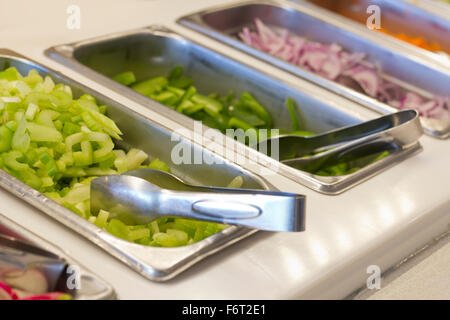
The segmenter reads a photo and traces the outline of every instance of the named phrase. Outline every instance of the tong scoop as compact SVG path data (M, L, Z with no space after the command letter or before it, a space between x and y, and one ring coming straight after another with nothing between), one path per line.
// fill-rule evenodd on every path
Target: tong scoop
M233 225L238 225L256 229L271 231L285 231L296 232L304 230L305 199L303 195L273 191L195 186L187 184L171 174L163 171L145 168L133 170L121 175L113 175L96 178L91 181L91 212L95 215L102 209L110 212L112 216L116 216L123 221L134 223L147 223L161 217L177 217L202 220Z
M355 146L364 146L367 142L375 140L386 139L393 140L400 148L415 143L423 133L418 112L414 110L404 110L386 115L358 124L341 128L317 135L309 137L305 137L296 135L282 135L273 137L262 141L257 145L259 150L266 150L268 154L274 155L270 149L277 148L279 151L277 155L279 161L288 165L297 165L305 166L310 162L316 161L321 158L329 157L335 154L351 148L355 150ZM321 153L309 158L302 158L317 152Z

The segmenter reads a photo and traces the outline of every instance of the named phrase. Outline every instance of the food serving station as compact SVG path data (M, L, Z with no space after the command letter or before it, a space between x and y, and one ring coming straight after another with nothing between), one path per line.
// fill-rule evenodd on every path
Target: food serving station
M57 1L18 1L0 2L0 89L2 86L0 154L0 230L16 230L21 239L37 245L81 267L84 275L97 289L73 295L75 299L293 299L343 299L366 286L370 266L377 266L384 272L450 230L450 56L450 5L429 0L361 1L353 16L330 1L283 0L225 1L215 0ZM116 174L142 168L168 171L186 183L203 186L250 189L256 194L270 190L298 195L299 232L270 232L240 227L162 218L147 225L118 220L106 210L93 215L89 189L92 177ZM337 130L327 145L343 152L336 156L327 148L310 156L325 159L320 167L305 159L294 165L290 158L280 162L220 133L228 129L279 129L284 134L313 138ZM366 137L359 131L354 143L339 144L339 130L399 113L381 128L372 128ZM357 10L372 4L380 7L383 32L368 29ZM204 163L176 163L172 151L181 143L190 154L201 153ZM416 22L414 28L394 21L396 16ZM52 134L44 135L43 124L49 124ZM220 130L213 136L207 134L210 127ZM31 161L31 149L40 156ZM35 169L29 172L24 159Z

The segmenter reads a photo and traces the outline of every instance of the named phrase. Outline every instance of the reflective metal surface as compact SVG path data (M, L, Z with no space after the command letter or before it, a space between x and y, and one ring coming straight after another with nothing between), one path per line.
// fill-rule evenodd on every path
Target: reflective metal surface
M54 246L0 214L0 269L2 264L14 262L19 268L23 267L24 273L31 270L31 268L38 270L45 276L48 283L49 290L70 293L75 300L102 300L115 298L115 293L112 287L106 282L90 272L60 249ZM68 266L76 266L82 273L78 275L80 280L79 289L70 289L67 285L69 278L73 273Z
M261 191L231 188L225 192L223 188L205 187L197 187L198 191L174 190L160 187L158 182L152 183L156 174L160 180L166 177L173 179L169 173L152 169L136 169L130 174L100 177L91 181L91 210L94 215L102 209L116 215L124 221L133 221L137 224L145 224L161 217L179 217L227 224L269 231L290 232L304 231L305 197L299 194L271 191Z
M313 157L301 159L305 164L323 158L325 153L327 155L332 155L335 149L344 150L349 145L356 147L360 144L372 139L377 139L383 137L392 137L398 143L399 147L407 147L417 142L422 134L422 130L417 111L413 110L404 110L359 124L334 130L320 135L306 137L295 135L283 135L266 140L259 143L270 145L274 140L278 140L276 144L279 146L279 159L284 163L288 162L291 164L299 159L292 158L301 158L312 153L322 152L323 150L332 149L328 152L324 152Z
M170 167L171 172L190 183L202 185L225 186L237 176L241 176L243 180L242 188L257 189L269 189L270 184L238 166L205 150L200 146L182 138L172 141L171 129L164 127L91 89L76 82L59 73L9 50L0 49L0 71L7 66L14 66L22 73L27 73L32 69L36 69L43 75L49 75L58 83L63 83L71 87L74 97L79 97L83 92L92 95L101 104L107 106L108 116L114 120L123 133L123 140L116 144L126 149L132 146L140 149L152 156L156 156ZM232 226L197 243L183 247L171 248L159 248L140 245L122 240L99 228L3 171L0 169L0 186L88 239L148 279L161 281L170 279L182 271L215 252L255 232L256 230ZM200 165L182 164L176 165L171 158L171 149L180 142L188 147L192 154L202 154L210 159L212 164L204 163Z
M132 70L138 80L167 74L174 66L183 65L187 77L192 78L199 92L207 94L212 92L225 95L231 91L238 95L249 91L257 100L262 102L273 118L275 127L289 131L292 125L288 110L284 105L286 98L290 97L296 101L300 108L301 115L300 119L302 130L320 133L362 122L350 108L363 108L347 99L341 98L318 86L299 82L298 87L286 83L281 79L269 76L263 71L255 70L244 63L219 54L211 49L206 48L163 27L151 26L146 28L113 34L75 43L53 47L46 52L50 57L64 63L73 69L152 110L164 114L186 127L194 129L194 120L154 101L129 88L122 85L111 79L115 74ZM403 148L398 148L388 156L353 173L341 176L325 177L301 171L283 164L251 148L246 147L228 137L224 137L224 141L236 151L256 161L264 167L275 168L280 174L319 192L329 194L338 194L360 183L421 150L419 143ZM336 107L336 100L343 104Z
M15 279L27 276L27 273L37 271L42 274L44 274L48 285L49 292L56 291L56 286L59 279L63 276L63 272L66 271L67 263L59 259L56 255L12 237L3 236L0 232L0 280L4 278L6 282L9 279Z
M331 15L329 11L307 3L296 3L276 0L245 1L243 2L212 8L179 18L179 23L254 56L293 74L326 88L338 94L379 112L386 113L396 112L396 109L364 94L325 78L251 47L237 39L237 33L244 27L251 25L254 19L258 17L268 24L277 27L285 28L298 35L316 41L329 44L338 43L348 51L368 53L368 61L378 64L384 72L382 77L404 88L417 93L427 98L437 95L448 96L450 91L450 67L445 67L429 57L415 51L423 51L409 46L405 47L397 41L386 41L386 37L370 32L357 23L335 15ZM443 139L450 137L450 121L446 120L428 119L421 118L425 133Z

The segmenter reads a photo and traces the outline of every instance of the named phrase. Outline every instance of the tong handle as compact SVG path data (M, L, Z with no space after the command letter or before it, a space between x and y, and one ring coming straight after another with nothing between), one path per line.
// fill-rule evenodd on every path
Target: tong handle
M251 228L270 231L288 231L295 232L304 230L303 220L304 208L304 196L289 193L273 195L273 194L232 193L188 192L169 191L160 193L159 197L160 201L159 213L164 215L171 216L175 215L184 218L205 220L209 221L234 225L239 225Z
M359 124L338 129L319 135L308 138L307 139L315 140L316 149L348 142L353 141L379 133L396 130L404 124L418 117L417 111L413 110L403 110L397 112L376 118Z
M95 179L91 183L91 210L94 215L101 209L108 211L120 219L131 221L141 224L148 223L160 217L178 217L203 220L271 231L304 231L304 210L305 196L299 194L270 191L235 189L227 190L230 192L211 192L210 188L200 191L177 191L160 188L144 179L138 177L125 175L114 175Z

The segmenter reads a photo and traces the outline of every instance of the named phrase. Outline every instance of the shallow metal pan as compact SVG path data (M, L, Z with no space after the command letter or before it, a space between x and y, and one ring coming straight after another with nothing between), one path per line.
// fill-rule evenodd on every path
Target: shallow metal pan
M124 133L122 146L126 148L130 146L140 148L151 156L159 158L168 164L172 172L181 178L193 184L217 186L225 187L234 177L241 175L244 180L243 188L262 189L276 189L264 180L234 164L207 151L198 145L180 137L179 141L172 141L172 130L164 127L91 89L82 85L59 73L9 50L0 49L0 71L7 66L14 66L24 75L31 69L36 69L43 75L49 75L58 83L63 83L71 87L75 98L86 92L96 98L99 103L108 106L108 116L114 120ZM22 199L91 241L148 279L162 281L170 279L197 262L255 232L255 230L232 226L197 243L183 247L169 248L150 247L128 242L118 238L99 228L3 171L0 169L0 187L1 187ZM208 156L213 164L174 164L171 158L171 151L174 145L182 142L188 145L192 154L199 153Z
M59 291L66 292L72 295L73 299L78 300L108 300L116 298L114 290L110 285L96 275L89 272L83 266L73 259L61 249L51 244L47 241L36 235L30 231L20 226L2 214L0 214L0 235L10 237L21 240L52 253L58 257L58 259L64 261L69 266L75 266L80 270L79 279L80 280L79 289L74 289L70 290L67 286L62 285ZM58 283L66 283L71 273L63 273L58 280Z
M138 80L159 75L166 75L175 65L182 65L187 75L192 78L198 90L204 94L217 93L225 95L232 90L237 95L247 91L254 95L256 99L262 102L274 119L275 127L287 130L291 128L291 122L287 109L284 105L285 98L291 97L297 101L301 109L302 129L318 133L361 122L361 118L355 116L363 107L346 99L339 97L320 87L304 81L295 86L285 83L279 79L253 69L245 64L219 54L163 27L157 26L123 32L50 48L47 53L51 58L64 63L73 69L156 112L162 113L190 129L194 129L194 120L154 101L112 80L111 77L121 72L132 70L136 75ZM326 194L337 194L352 187L422 149L418 143L407 148L394 150L389 156L349 175L332 177L325 177L303 172L282 164L244 145L236 146L236 142L229 138L225 142L239 152L251 157L264 166L277 169L280 174L313 189Z
M180 18L179 23L256 57L280 68L328 89L338 94L379 112L386 113L393 113L396 109L375 99L289 63L246 45L235 37L243 27L251 25L257 16L270 25L285 28L296 34L319 42L328 43L336 42L349 51L367 53L369 61L377 63L386 73L382 75L391 81L427 97L433 94L448 96L450 92L450 68L445 68L435 61L424 56L411 54L416 48L404 47L387 42L385 38L373 32L369 32L357 23L328 13L328 11L311 5L274 0L259 0L242 2L209 9L188 15ZM426 133L435 137L443 139L450 137L450 121L422 118L422 124Z

